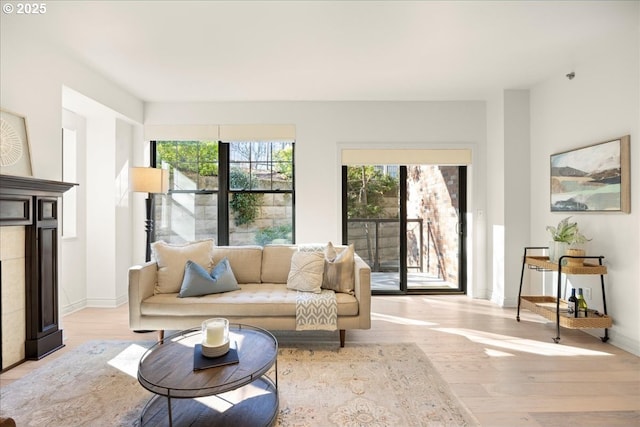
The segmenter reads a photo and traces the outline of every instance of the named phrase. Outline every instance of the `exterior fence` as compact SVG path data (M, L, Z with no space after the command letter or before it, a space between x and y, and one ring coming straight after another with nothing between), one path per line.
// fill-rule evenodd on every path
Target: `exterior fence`
M372 272L399 272L400 261L399 257L400 233L400 221L396 219L348 219L348 230L349 242L354 244L355 250L371 268ZM428 273L438 278L443 278L443 257L438 248L431 222L419 219L407 219L407 265L408 269L423 273Z

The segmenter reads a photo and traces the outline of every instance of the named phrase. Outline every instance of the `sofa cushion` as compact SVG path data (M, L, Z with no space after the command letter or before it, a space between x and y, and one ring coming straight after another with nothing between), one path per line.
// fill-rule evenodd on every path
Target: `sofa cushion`
M235 278L227 259L223 258L210 273L193 261L187 261L184 277L178 297L182 298L187 297L193 297L216 293L227 292L240 289Z
M297 250L296 246L292 245L268 245L263 248L261 280L264 283L281 283L283 284L287 282L288 277L291 266L291 260L293 255Z
M325 250L324 270L323 277L322 288L333 290L336 292L349 293L354 293L354 245L351 244L344 248L339 253L330 241Z
M158 241L151 244L154 256L158 266L157 279L157 283L153 293L176 293L180 290L187 261L190 260L196 263L205 269L210 270L213 264L211 258L214 245L213 239L207 239L183 244L170 244L163 241Z
M262 253L262 247L258 246L217 246L212 249L212 259L214 263L218 263L222 259L226 257L229 261L232 270L239 284L250 283L259 283L261 279Z
M295 252L291 259L291 267L287 281L287 288L299 291L321 293L322 278L324 269L324 254L321 252Z
M297 291L287 289L285 284L259 283L240 285L241 291L206 295L198 298L176 298L177 294L158 294L145 299L141 304L141 315L146 316L192 316L211 317L214 312L215 316L226 317L258 317L262 316L281 317L296 317L296 299ZM338 316L353 316L358 315L358 302L355 296L337 292Z

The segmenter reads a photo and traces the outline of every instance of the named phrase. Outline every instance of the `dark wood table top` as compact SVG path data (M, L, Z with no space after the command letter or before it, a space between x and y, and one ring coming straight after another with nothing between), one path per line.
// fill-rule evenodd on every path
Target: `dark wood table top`
M247 325L231 324L229 328L229 340L236 343L240 363L193 371L194 346L202 341L200 328L189 329L170 336L152 346L143 356L139 364L138 373L138 380L143 387L158 395L180 398L191 398L209 396L233 390L250 383L264 375L276 362L278 346L276 338L269 332L263 329Z

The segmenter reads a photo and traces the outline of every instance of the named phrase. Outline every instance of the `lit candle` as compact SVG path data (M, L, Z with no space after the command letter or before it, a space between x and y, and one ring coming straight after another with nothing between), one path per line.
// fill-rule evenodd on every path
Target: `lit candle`
M212 347L217 346L221 346L224 342L224 336L225 328L224 324L220 323L211 323L206 325L206 344Z

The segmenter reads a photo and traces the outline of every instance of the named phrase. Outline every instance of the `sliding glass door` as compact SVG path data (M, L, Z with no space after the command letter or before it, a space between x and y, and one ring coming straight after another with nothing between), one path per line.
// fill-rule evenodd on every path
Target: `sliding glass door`
M462 293L466 291L464 232L464 213L466 209L466 166L412 165L360 165L343 167L343 233L345 243L353 243L358 254L372 267L372 291L377 294L434 293Z
M356 251L372 268L372 283L375 276L376 289L391 292L399 292L401 282L400 273L401 269L400 254L401 243L400 234L400 179L398 166L362 165L362 166L343 166L343 196L346 203L343 209L347 219L343 219L343 233L348 243L353 243Z

